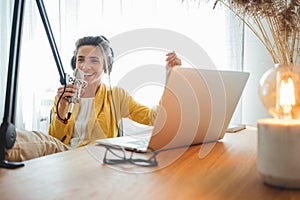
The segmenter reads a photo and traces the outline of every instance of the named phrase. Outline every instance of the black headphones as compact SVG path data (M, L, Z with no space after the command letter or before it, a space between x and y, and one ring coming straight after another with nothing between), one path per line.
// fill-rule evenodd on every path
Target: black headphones
M105 66L104 71L105 73L110 74L112 69L112 67L114 60L114 54L113 50L110 46L110 44L109 40L105 37L100 35L101 36L94 36L96 37L90 36L84 37L80 39L76 42L76 49L74 50L74 54L72 58L70 63L73 70L76 68L76 57L78 49L81 46L88 45L99 46L102 52L103 51L106 56L107 62L107 66Z

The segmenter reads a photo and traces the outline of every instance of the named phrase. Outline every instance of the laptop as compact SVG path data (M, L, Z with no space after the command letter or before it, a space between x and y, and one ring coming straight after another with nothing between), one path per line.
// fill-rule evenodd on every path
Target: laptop
M249 72L226 71L205 69L187 68L180 67L172 69L168 77L164 92L162 96L160 108L157 114L153 128L138 134L127 136L97 140L96 143L100 145L115 147L121 147L138 152L145 152L150 149L156 151L164 150L181 147L187 147L193 145L217 141L223 138L243 91L249 76Z

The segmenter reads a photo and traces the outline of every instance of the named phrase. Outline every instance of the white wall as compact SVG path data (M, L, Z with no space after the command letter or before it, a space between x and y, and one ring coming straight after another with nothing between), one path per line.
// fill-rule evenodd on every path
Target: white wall
M256 125L258 119L267 117L271 117L270 116L261 102L258 95L259 81L263 74L270 68L274 67L273 61L267 52L265 48L249 29L246 26L245 30L244 51L244 71L250 72L250 76L247 84L244 91L242 108L243 112L243 119L244 123L252 125Z

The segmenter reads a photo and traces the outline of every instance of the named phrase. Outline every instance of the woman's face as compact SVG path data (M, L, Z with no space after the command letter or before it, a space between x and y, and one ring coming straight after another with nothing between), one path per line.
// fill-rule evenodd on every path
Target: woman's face
M87 46L82 46L78 48L78 50L76 58L76 67L83 71L84 73L84 80L89 84L95 83L95 82L99 83L101 80L101 76L104 70L104 65L103 60L104 60L101 52L99 48L95 46L89 45L85 45Z

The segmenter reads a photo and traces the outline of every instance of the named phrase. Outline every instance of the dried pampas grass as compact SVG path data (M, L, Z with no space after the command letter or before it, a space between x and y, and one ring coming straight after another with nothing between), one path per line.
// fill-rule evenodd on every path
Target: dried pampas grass
M190 1L198 1L199 3L203 1L209 2L214 1L214 8L220 4L228 8L249 28L264 45L271 56L274 63L289 64L296 64L300 53L300 0L189 0ZM188 0L181 0L183 2Z

